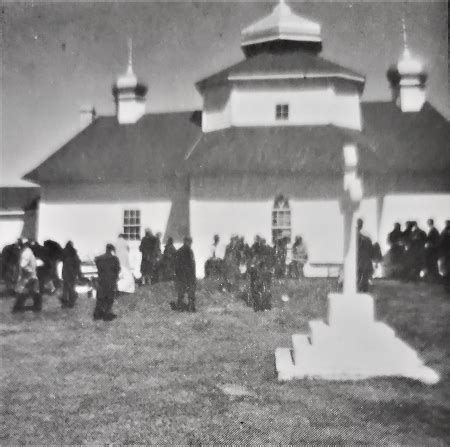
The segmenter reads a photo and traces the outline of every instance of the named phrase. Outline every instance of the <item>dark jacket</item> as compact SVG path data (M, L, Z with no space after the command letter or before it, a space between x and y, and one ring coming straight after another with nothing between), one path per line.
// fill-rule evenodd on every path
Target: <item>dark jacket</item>
M156 259L158 257L160 249L159 246L159 242L157 237L152 235L147 235L142 238L139 248L142 254L142 258L146 260L152 259Z
M373 247L371 239L363 234L359 233L358 236L358 247L357 245L358 252L357 261L358 271L367 273L371 274L373 271L372 258L373 260Z
M78 256L77 252L74 247L68 244L65 247L62 253L63 268L62 269L62 276L64 281L69 281L73 282L77 280L77 278L81 277L81 262Z
M109 289L113 289L116 288L118 278L120 270L120 263L117 257L110 253L106 253L102 255L95 258L95 262L97 267L98 273L98 278L99 286Z
M195 283L196 279L196 268L195 263L194 254L191 248L187 246L183 245L176 253L175 262L175 270L176 280L181 282L190 283Z

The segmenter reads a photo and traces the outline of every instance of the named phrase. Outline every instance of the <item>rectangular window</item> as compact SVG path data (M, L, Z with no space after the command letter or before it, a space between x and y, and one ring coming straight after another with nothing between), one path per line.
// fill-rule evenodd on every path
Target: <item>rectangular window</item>
M141 217L140 210L124 210L123 231L126 240L140 240L141 230Z
M277 104L276 107L276 120L288 120L289 118L289 105L287 104Z

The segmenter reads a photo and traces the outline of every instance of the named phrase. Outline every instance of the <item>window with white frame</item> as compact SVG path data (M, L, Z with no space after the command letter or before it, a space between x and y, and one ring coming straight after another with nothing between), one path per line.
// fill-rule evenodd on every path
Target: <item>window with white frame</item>
M140 210L134 210L124 210L123 228L123 232L125 239L130 240L139 240L141 233L141 215Z
M289 105L287 104L277 104L276 107L275 116L276 120L288 120L289 118Z
M284 195L280 195L276 197L272 211L272 242L274 243L278 240L285 237L289 239L289 243L291 240L291 236L292 232L291 225L291 212L288 199Z

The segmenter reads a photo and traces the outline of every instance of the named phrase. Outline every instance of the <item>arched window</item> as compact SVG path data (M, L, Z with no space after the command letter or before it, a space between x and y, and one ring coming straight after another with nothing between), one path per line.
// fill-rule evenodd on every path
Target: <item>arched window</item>
M287 237L291 242L291 236L292 232L291 227L291 212L289 204L289 200L283 195L278 195L275 199L273 208L272 213L272 242L274 243L278 240L282 238Z

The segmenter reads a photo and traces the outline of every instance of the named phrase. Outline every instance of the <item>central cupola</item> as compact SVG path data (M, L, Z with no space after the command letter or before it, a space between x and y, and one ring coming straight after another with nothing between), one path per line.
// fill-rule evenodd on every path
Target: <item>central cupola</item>
M255 22L242 30L241 37L242 38L241 45L244 52L248 57L266 51L288 51L300 49L310 51L317 54L321 51L322 47L321 28L320 24L303 17L293 12L290 6L286 4L285 0L280 0L269 15Z

